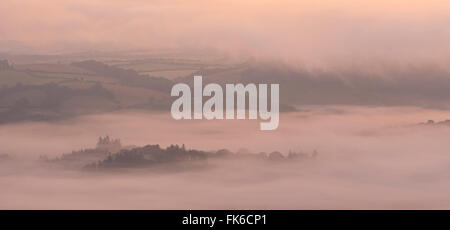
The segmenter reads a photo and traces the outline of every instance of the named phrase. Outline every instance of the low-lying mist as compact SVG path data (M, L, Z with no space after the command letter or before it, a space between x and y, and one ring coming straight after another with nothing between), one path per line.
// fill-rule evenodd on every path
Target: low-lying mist
M168 113L153 113L133 111L101 115L94 115L56 122L26 122L0 126L0 153L9 156L0 158L0 209L50 209L54 208L71 209L233 209L393 209L450 208L449 192L450 168L449 144L450 126L418 124L431 119L439 121L448 119L448 111L406 107L356 107L330 106L326 107L301 107L298 112L281 113L279 129L265 133L259 130L259 121L251 120L196 120L174 121ZM39 156L57 157L72 151L93 147L98 137L105 135L120 138L124 145L144 146L150 144L165 146L172 144L185 144L187 148L205 151L213 151L225 148L238 152L243 148L255 153L279 151L285 154L290 151L318 152L317 157L298 161L280 162L261 162L250 159L233 160L221 159L208 160L206 167L201 167L175 171L154 171L143 168L114 171L94 171L61 169L38 161Z

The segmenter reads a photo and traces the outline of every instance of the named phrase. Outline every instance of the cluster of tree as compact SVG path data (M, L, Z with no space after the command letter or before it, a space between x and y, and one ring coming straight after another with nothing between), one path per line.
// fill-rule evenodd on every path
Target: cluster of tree
M108 136L103 137L99 137L95 148L84 149L65 154L55 158L49 158L41 155L40 160L49 163L60 163L65 167L94 169L117 168L128 168L149 167L159 165L166 163L187 163L192 162L196 163L211 159L236 160L247 160L265 162L288 162L296 160L304 160L317 157L318 153L314 150L312 154L301 152L288 151L288 154L283 154L277 151L269 153L262 152L258 153L253 153L245 149L241 149L235 152L225 149L221 149L217 151L203 151L192 149L186 149L185 145L173 145L163 148L159 145L147 145L142 147L128 146L122 146L120 139L115 139Z
M242 152L234 153L226 149L222 149L215 152L208 152L190 149L186 149L184 145L171 145L165 149L160 147L159 145L148 145L143 147L139 147L127 150L122 150L114 154L110 154L103 160L88 165L85 167L89 169L110 168L128 168L152 166L163 163L202 161L215 158L229 159L242 160L246 159L274 161L286 161L306 159L314 158L319 154L315 151L311 154L300 152L294 152L290 151L286 156L279 152L273 152L269 154L263 152L261 153L256 153Z
M419 123L419 125L427 125L442 126L442 125L446 126L450 126L450 120L448 119L446 120L436 122L433 120L428 120L427 122Z
M96 149L103 149L113 152L119 151L122 147L122 145L120 139L116 139L110 138L108 135L104 137L99 137L96 145Z
M207 153L202 151L194 150L187 150L184 146L172 145L164 149L157 145L147 145L147 146L135 148L128 150L122 150L118 153L109 155L107 158L99 162L88 165L87 168L125 168L132 167L149 166L162 163L179 162L203 160L207 159Z
M225 158L240 159L246 158L247 159L257 159L273 161L297 160L313 158L318 157L318 153L315 149L312 154L310 154L303 152L299 152L289 151L286 156L280 152L276 151L269 153L262 152L256 153L252 153L245 149L241 149L236 153L234 153L229 150L225 149L221 149L212 154L208 155L211 157Z

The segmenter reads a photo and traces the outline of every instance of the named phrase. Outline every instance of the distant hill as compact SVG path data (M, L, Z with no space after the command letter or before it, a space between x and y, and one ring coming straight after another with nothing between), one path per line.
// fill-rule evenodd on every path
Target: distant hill
M115 78L119 80L121 84L126 85L137 87L141 87L160 91L170 93L170 90L174 83L167 79L159 77L157 78L138 74L136 71L129 69L124 69L113 66L108 65L94 60L87 60L89 61L75 62L71 65L88 70L102 76L105 76Z
M426 67L415 67L399 69L387 69L382 73L372 73L362 70L306 70L275 62L244 61L238 62L230 62L220 59L215 59L208 61L194 59L159 57L127 59L112 59L101 56L100 60L85 59L91 55L81 54L72 60L70 56L8 56L21 63L17 64L7 59L0 61L0 123L34 120L52 120L94 113L102 113L119 110L136 109L154 111L169 111L174 98L170 96L171 87L178 82L193 84L193 75L203 75L204 84L213 83L225 84L230 83L256 83L280 83L280 112L295 112L299 106L310 105L352 105L375 106L417 106L439 108L450 108L450 74L445 71ZM64 62L56 61L60 59Z
M27 120L49 120L60 119L68 117L96 112L112 111L117 109L121 106L116 102L114 95L99 84L97 84L85 89L75 89L55 84L35 85L24 85L18 84L11 87L0 87L0 123L13 122Z
M86 61L69 64L33 64L12 66L5 60L0 63L0 123L16 122L25 120L42 121L61 119L86 114L107 112L124 109L169 110L171 102L170 89L173 83L169 80L161 78L154 78L140 75L131 70L125 70L94 61Z
M290 66L286 64L274 62L262 62L252 61L229 67L212 68L200 70L193 74L203 76L203 84L214 83L224 84L231 83L241 83L245 84L252 83L276 83L280 84L280 103L287 105L359 105L370 106L374 105L383 106L418 106L429 107L450 108L450 73L442 69L425 66L412 66L408 68L387 68L380 73L359 68L332 70L321 69L313 70L307 70ZM193 85L193 79L190 75L178 80Z

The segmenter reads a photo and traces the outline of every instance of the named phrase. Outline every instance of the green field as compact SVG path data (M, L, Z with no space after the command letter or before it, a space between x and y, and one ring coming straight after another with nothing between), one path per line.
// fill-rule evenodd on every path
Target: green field
M19 84L44 84L54 82L58 82L59 80L58 79L48 78L43 78L35 76L27 72L23 71L6 70L2 70L1 72L0 70L0 85L7 85L9 86Z

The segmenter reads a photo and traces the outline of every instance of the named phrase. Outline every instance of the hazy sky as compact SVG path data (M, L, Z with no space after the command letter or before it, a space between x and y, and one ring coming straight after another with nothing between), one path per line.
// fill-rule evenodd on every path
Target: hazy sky
M190 47L199 48L212 47L231 52L237 52L254 55L263 55L300 60L317 60L370 57L407 58L440 58L448 52L450 47L450 0L369 0L365 1L335 0L312 1L266 0L245 1L241 0L150 1L138 0L80 0L76 1L56 0L3 0L0 6L0 45L7 46L12 44L4 41L17 41L27 45L36 50L49 51L75 51L83 49L132 48Z

